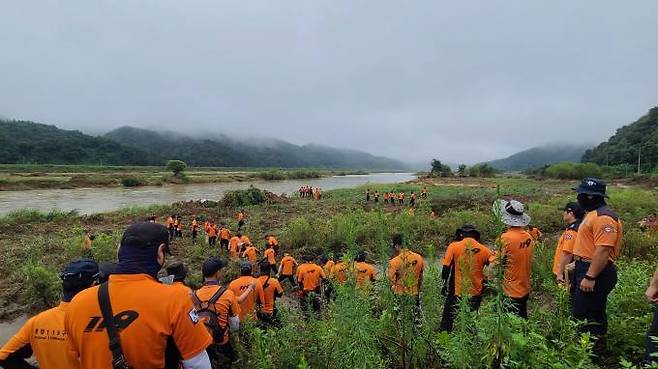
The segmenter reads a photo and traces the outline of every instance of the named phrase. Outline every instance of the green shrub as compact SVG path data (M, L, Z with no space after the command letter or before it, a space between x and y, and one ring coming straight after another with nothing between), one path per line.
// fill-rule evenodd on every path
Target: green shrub
M24 278L25 295L32 309L40 311L52 307L58 302L61 297L61 283L57 271L37 261L29 260L21 267L20 272Z
M145 185L144 180L136 177L125 177L121 179L121 182L124 187L134 187L141 186Z
M11 210L8 214L0 217L0 224L11 225L29 223L40 223L53 222L77 217L78 215L77 210L65 211L54 209L48 212L43 212L36 209L26 208L22 209Z
M225 194L222 200L223 205L226 207L237 208L245 206L255 205L260 204L266 201L265 193L261 190L252 186L246 190L242 190L230 191Z

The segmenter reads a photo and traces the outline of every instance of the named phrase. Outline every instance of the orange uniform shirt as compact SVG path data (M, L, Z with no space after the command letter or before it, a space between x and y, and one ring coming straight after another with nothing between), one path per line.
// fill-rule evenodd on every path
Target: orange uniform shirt
M234 236L230 238L229 243L229 248L230 254L232 259L238 259L239 257L239 248L240 238L236 236Z
M573 251L574 255L587 259L591 259L594 253L596 247L609 247L613 248L610 254L610 261L615 261L621 250L621 246L623 234L623 229L621 221L617 217L616 213L606 206L599 209L589 212L585 217L579 228Z
M501 235L501 239L504 258L504 281L503 290L506 295L513 298L520 298L529 294L531 290L532 256L534 249L534 240L530 234L521 228L512 228Z
M248 261L252 263L253 264L257 262L258 258L258 253L257 249L253 246L249 246L243 253L243 257L246 257Z
M296 260L291 256L287 255L282 258L281 262L282 268L281 275L285 276L292 275L293 275L293 272L294 268L297 264Z
M280 283L276 278L272 277L265 276L261 276L258 278L263 287L264 298L261 309L264 313L268 314L272 314L274 310L276 298L279 295L283 294L283 289ZM267 286L265 285L267 282Z
M229 240L230 238L230 232L226 227L222 227L219 231L219 233L220 239L225 240Z
M364 262L356 262L355 265L356 281L357 285L361 286L365 285L370 282L374 282L376 277L377 272L375 266Z
M579 222L573 223L567 227L560 237L555 251L553 266L553 273L557 276L560 272L560 262L562 255L566 253L573 254L573 250L575 243L578 231Z
M335 266L335 262L332 260L328 260L323 267L325 274L329 276L332 275L333 271L333 269Z
M203 324L199 324L194 313L192 299L167 285L161 284L147 274L111 275L109 279L109 292L113 313L120 318L120 334L123 351L132 368L137 369L164 368L164 355L168 337L172 337L176 347L184 360L194 357L204 350L212 343L212 339ZM65 326L69 339L69 348L81 361L81 369L111 369L112 356L108 346L108 337L105 329L99 328L102 321L102 316L98 302L98 286L80 292L69 305L65 315Z
M302 286L305 292L315 291L320 287L322 280L326 279L326 275L323 270L319 265L312 263L304 263L297 268L297 279L298 283Z
M468 237L460 241L451 243L448 247L443 261L443 265L451 268L451 278L454 278L455 294L462 297L462 286L465 276L469 279L470 289L469 294L472 296L479 296L482 292L484 276L483 271L492 256L492 252L489 248L472 238Z
M40 368L45 369L61 369L59 368L74 369L79 368L79 363L76 356L71 353L68 349L67 342L67 335L64 322L65 314L69 304L65 302L61 302L57 307L45 311L29 319L21 328L0 350L0 360L5 360L11 354L20 350L24 347L29 345L32 349L36 358Z
M217 314L219 326L225 329L224 337L219 344L226 344L229 340L229 333L228 321L229 317L239 316L241 313L241 309L236 296L232 290L227 289L219 299L215 302L215 310ZM214 294L222 286L216 285L205 285L195 292L200 301L205 302L211 299Z
M166 226L170 228L174 226L174 219L171 217L169 217L166 223L168 225Z
M396 294L400 294L417 295L419 291L419 286L422 280L425 263L423 258L419 254L406 249L402 249L399 255L389 261L388 277L391 283L393 290Z
M241 242L249 245L250 243L251 245L251 241L250 238L245 235L243 235L240 239Z
M208 237L216 237L217 235L217 227L213 224L212 224L208 226L206 230Z
M279 245L278 240L273 236L269 236L267 240L269 245L274 246L275 246Z
M276 265L275 252L272 248L269 248L265 250L264 255L264 256L270 265Z
M330 276L339 283L346 283L349 277L348 272L349 274L349 265L342 261L340 261L334 265L331 272Z
M255 278L251 276L241 276L234 280L229 285L229 289L238 297L244 293L252 283L256 282L256 289L250 293L244 301L240 305L240 320L242 321L246 316L250 316L254 319L256 319L256 308L257 302L264 303L264 294L262 284Z
M539 228L536 227L532 227L528 232L533 238L533 239L538 240L541 236L542 234Z

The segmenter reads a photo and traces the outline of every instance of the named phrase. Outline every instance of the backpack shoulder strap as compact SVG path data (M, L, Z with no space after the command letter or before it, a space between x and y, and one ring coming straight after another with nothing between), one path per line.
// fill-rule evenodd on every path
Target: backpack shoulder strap
M104 323L109 340L109 348L112 354L113 359L112 362L113 368L128 368L129 366L126 360L121 347L119 334L114 319L109 293L109 286L108 282L103 282L98 289L98 300Z
M191 296L192 301L195 306L201 306L202 304L202 303L197 294L198 290L194 290L196 291L192 291Z
M208 301L209 306L214 306L214 305L221 297L227 290L227 287L221 287L216 291Z

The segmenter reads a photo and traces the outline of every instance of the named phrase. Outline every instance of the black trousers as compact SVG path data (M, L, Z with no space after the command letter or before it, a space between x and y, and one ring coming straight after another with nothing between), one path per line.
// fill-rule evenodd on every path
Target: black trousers
M508 312L516 315L524 319L528 319L527 307L527 303L529 298L529 294L520 298L514 298L510 297L510 301L511 303L507 309Z
M462 298L456 295L448 295L445 302L444 306L442 319L440 327L440 330L450 332L453 330L454 324L454 320L457 314ZM473 296L469 298L469 304L471 311L475 311L479 310L482 300L482 296L480 295L478 296Z
M648 364L652 362L658 362L658 344L658 306L654 312L654 316L652 324L647 334L645 345L646 351L645 363Z
M214 237L209 237L208 240L209 246L212 246L216 244L216 241L217 237L213 236Z
M596 356L600 356L605 350L606 345L605 338L608 329L607 308L607 297L614 288L617 282L617 272L614 263L609 263L596 278L594 289L592 292L585 292L580 289L580 285L589 268L590 263L577 260L574 272L575 290L573 304L573 319L586 322L581 329L582 332L588 332L595 338L593 352Z
M229 242L229 240L227 239L220 239L220 248L223 250L228 250Z

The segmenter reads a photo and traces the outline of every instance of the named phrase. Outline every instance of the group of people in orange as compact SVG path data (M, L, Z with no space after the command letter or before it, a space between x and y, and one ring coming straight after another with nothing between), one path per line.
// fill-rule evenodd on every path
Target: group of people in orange
M383 200L384 204L396 205L395 204L401 205L405 204L406 195L404 191L396 192L392 190L388 192L383 193ZM370 202L372 197L373 203L379 203L379 200L382 195L378 190L371 191L368 187L365 192L366 202ZM415 191L411 191L409 195L409 205L412 209L416 206L417 196ZM428 199L428 191L426 187L423 187L420 195L421 199Z
M300 198L313 198L319 201L322 197L322 189L318 187L314 188L311 186L301 186L298 191Z

